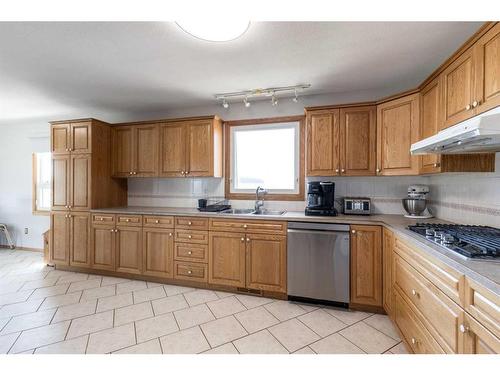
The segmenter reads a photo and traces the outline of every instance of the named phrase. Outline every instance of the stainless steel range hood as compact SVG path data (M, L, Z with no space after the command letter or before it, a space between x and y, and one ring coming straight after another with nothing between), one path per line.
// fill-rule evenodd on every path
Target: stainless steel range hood
M412 144L411 149L411 154L415 155L424 154L456 154L475 153L496 152L500 152L500 106L476 116L444 130L433 136Z

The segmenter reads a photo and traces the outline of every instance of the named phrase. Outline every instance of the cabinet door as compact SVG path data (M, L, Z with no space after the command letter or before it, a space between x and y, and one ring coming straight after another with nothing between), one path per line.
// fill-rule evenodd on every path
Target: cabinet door
M255 234L248 234L246 238L247 247L246 268L246 287L252 289L256 289L280 292L286 292L286 272L287 268L286 251L286 236L279 236Z
M70 201L69 208L72 210L89 210L91 207L91 154L71 154L70 165Z
M94 225L92 228L91 244L92 242L92 268L115 271L115 229L114 225Z
M420 116L421 124L420 139L424 139L432 136L438 133L442 128L442 122L440 92L441 86L439 77L423 88L420 99ZM440 155L434 154L422 155L421 173L436 173L440 172Z
M186 125L186 140L187 144L186 165L186 172L187 176L212 176L214 165L213 160L214 156L212 128L212 120L201 121L190 123Z
M150 125L146 125L136 126L135 143L135 163L134 176L151 177L158 175L158 170L159 156L158 152L159 148L158 127L155 123Z
M65 155L52 155L52 164L51 199L52 203L51 210L68 210L70 203L70 164L71 158L69 154Z
M384 227L383 232L383 261L382 259L383 267L383 306L388 315L391 316L393 315L393 286L392 277L394 242L394 237L392 232Z
M73 153L91 153L91 122L79 122L77 123L72 123L70 129L70 151Z
M185 156L186 152L185 128L183 123L172 123L160 126L160 176L165 177L183 177L186 170Z
M134 128L131 126L125 126L121 127L117 127L113 128L112 137L112 155L113 177L128 177L133 175L134 165Z
M340 171L339 129L339 110L333 110L312 113L308 115L307 122L307 176L329 176L338 175Z
M340 156L341 174L348 176L358 176L375 175L376 163L376 107L371 106L369 107L362 107L344 108L340 109Z
M465 314L464 320L459 329L463 337L464 343L463 347L465 354L500 354L500 340L486 328L473 318Z
M142 273L142 228L138 227L128 227L123 226L117 227L116 238L116 271L121 272L133 273L138 274Z
M487 32L475 45L475 96L472 105L477 107L476 113L480 113L500 105L500 25L498 22L494 27Z
M86 267L90 266L90 250L91 246L90 241L90 214L86 212L72 212L70 215L70 265L75 266Z
M413 94L384 103L377 107L377 154L379 174L386 175L416 175L419 171L419 156L411 156L410 151L411 145L419 140L419 98L418 94Z
M474 77L474 63L472 50L470 49L464 53L447 67L441 75L442 82L443 104L443 126L446 128L471 117L474 115L474 109L472 105L474 93L474 87L473 83Z
M209 283L214 284L225 285L237 287L245 287L245 235L241 233L209 232Z
M52 262L57 265L69 265L70 233L70 221L67 212L51 212L51 234L50 248L51 246L50 258Z
M56 124L51 126L51 151L53 155L62 154L68 154L70 146L70 124Z
M351 225L351 294L350 302L354 304L368 305L382 307L382 256L381 227L377 226Z
M146 275L169 278L173 278L173 251L174 243L172 230L165 229L143 228L143 273Z

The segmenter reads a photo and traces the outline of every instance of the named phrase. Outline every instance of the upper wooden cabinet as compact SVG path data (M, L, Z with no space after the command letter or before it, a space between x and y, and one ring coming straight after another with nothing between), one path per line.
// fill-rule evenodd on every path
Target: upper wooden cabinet
M375 175L376 157L376 106L360 106L347 108L307 111L307 176L333 176L337 175L350 176Z
M160 127L160 140L159 177L222 177L222 124L220 119L215 117L201 120L187 120L163 123Z
M420 120L421 124L420 135L420 139L424 139L432 136L438 133L442 129L443 125L441 110L441 80L438 78L428 84L421 90L420 101ZM421 173L436 173L440 172L440 155L436 154L422 155Z
M113 177L146 177L157 176L159 163L158 156L159 145L158 136L159 129L157 124L146 124L148 125L125 126L121 126L113 128L112 155Z
M382 228L379 226L355 225L351 225L351 238L350 255L351 259L350 282L350 304L367 305L377 307L382 307L383 303L382 256Z
M473 107L477 105L476 112L480 113L500 105L500 24L498 23L477 41L474 47L475 59L475 95L472 103Z
M377 173L381 175L415 175L419 173L419 156L411 156L410 151L411 145L419 140L420 125L419 120L419 93L405 96L394 100L388 101L377 106Z
M51 153L56 154L83 153L89 153L92 151L91 132L91 120L86 120L82 121L79 121L63 123L56 123L51 126Z

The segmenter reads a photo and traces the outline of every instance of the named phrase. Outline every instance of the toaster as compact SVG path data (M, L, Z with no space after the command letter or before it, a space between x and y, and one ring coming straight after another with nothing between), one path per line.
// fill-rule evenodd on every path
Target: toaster
M347 198L347 197L343 199L343 213L345 214L368 215L370 215L371 211L371 202L370 198Z

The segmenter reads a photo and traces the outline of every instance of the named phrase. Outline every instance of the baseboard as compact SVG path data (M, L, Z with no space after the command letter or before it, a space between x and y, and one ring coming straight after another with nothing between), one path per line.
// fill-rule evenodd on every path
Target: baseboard
M21 247L16 247L12 250L30 251L34 252L38 252L43 253L45 249L41 248ZM0 245L0 248L4 248L9 249L11 248L7 245Z

